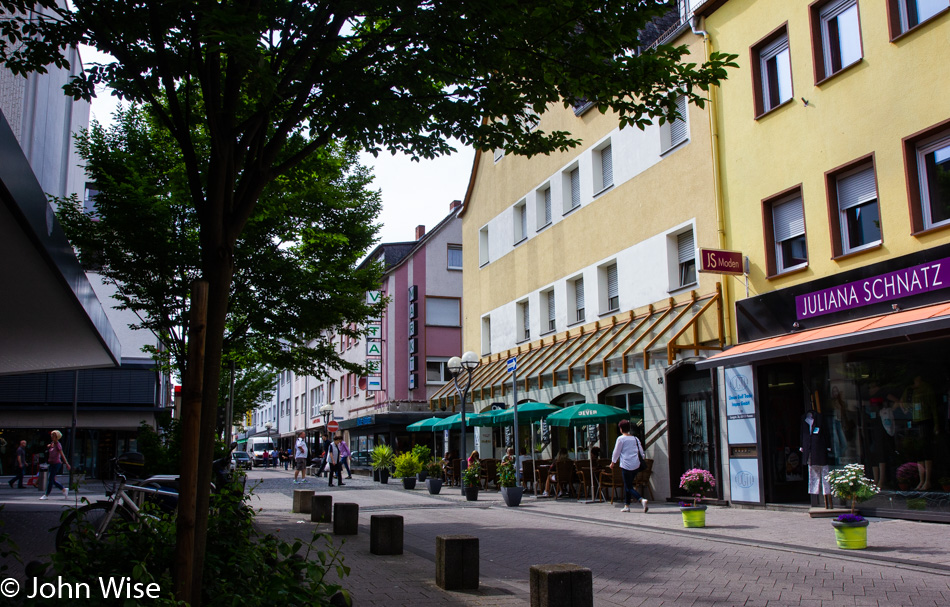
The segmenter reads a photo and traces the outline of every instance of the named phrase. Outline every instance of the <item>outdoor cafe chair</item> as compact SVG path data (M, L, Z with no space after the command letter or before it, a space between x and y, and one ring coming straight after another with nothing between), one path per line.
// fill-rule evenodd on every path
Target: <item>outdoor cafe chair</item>
M553 488L556 500L560 497L563 488L568 496L572 494L576 495L573 485L575 479L576 473L574 462L570 460L563 460L555 463L552 467L551 472L555 474Z
M649 499L654 500L652 490L650 486L650 481L654 460L644 458L643 465L637 474L634 481L634 487L636 491L645 497L649 494Z
M606 469L601 472L599 485L601 494L606 498L605 491L610 491L610 503L613 504L615 495L617 489L623 490L623 480L620 467L616 467Z
M528 490L529 486L533 489L536 480L535 463L533 460L527 459L522 462L522 485L525 490Z
M498 471L497 471L499 460L490 458L481 460L480 479L483 484L483 488L487 491L489 483L493 483L497 489L499 486Z

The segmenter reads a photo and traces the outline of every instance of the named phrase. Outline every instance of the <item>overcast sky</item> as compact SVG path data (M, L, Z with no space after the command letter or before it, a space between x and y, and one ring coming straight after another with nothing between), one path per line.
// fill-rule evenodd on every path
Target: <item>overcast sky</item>
M375 180L372 187L382 191L383 208L378 221L383 224L380 234L380 243L410 241L414 239L416 225L425 225L428 231L448 215L451 201L462 199L466 190L474 156L473 149L458 147L459 151L451 156L414 162L407 156L382 153L376 158L369 154L361 154L361 162L373 169ZM104 90L99 90L97 98L93 100L90 121L94 119L105 124L111 123L111 115L117 107L116 99ZM82 53L84 61L91 61L97 54L89 48L83 48Z

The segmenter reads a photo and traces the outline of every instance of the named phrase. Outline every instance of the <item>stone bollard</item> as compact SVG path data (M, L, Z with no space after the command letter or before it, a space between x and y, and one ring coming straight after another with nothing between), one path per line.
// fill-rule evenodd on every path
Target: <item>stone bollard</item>
M355 503L336 503L333 509L333 533L336 535L356 535L358 532L358 524L359 506Z
M371 515L371 522L370 553L377 555L403 555L404 533L404 521L401 515Z
M292 513L310 513L312 498L314 494L314 490L294 489Z
M551 564L530 566L530 607L593 607L592 573L590 569L578 565L568 564Z
M332 512L332 496L317 494L312 497L311 504L311 522L320 523L330 523Z
M464 535L441 535L436 537L436 584L444 590L476 590L479 586L479 541L477 537Z

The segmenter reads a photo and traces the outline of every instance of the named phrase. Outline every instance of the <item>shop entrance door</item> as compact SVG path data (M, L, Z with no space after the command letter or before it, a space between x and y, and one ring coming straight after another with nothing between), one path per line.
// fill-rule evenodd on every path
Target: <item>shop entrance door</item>
M668 429L670 440L670 481L675 495L682 492L678 488L680 478L685 471L695 468L709 470L721 481L718 463L718 428L711 377L707 371L700 372L691 366L685 366L668 374L666 379L668 394ZM721 496L720 481L716 493Z
M765 478L765 498L767 503L808 503L807 473L802 463L800 448L800 429L801 417L805 411L807 400L804 388L802 366L798 363L758 366L759 389L762 423L763 467Z

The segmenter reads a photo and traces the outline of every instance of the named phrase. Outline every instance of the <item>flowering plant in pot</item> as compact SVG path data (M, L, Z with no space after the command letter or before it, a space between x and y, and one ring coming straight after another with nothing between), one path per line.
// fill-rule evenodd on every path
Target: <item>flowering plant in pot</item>
M473 462L465 469L462 475L463 481L463 490L468 501L476 501L478 494L480 478L480 464L477 462Z
M507 506L514 507L519 505L523 496L523 488L517 486L517 478L514 463L510 461L503 461L498 467L499 480L502 496Z
M844 468L833 470L824 478L829 482L833 495L850 503L851 512L840 516L832 522L835 532L838 547L845 549L862 549L867 547L867 531L868 521L856 513L856 503L872 498L880 491L871 479L865 476L865 467L860 464L848 464Z
M684 527L705 527L705 505L699 505L699 501L709 493L713 491L716 485L715 477L708 470L697 468L686 471L681 477L679 487L687 492L693 499L692 505L681 505L681 512L683 517Z

